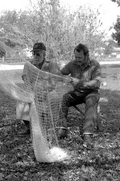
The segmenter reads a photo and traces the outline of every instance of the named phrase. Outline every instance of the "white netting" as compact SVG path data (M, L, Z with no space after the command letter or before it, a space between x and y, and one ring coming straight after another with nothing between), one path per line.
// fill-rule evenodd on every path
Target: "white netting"
M18 101L18 104L23 104L24 110L26 107L26 110L29 115L28 117L31 119L32 136L34 152L37 160L41 162L48 162L61 161L67 157L67 153L59 147L57 136L60 128L61 127L59 119L59 113L61 106L62 96L67 92L73 89L71 85L68 83L67 78L62 77L57 75L42 71L35 67L31 64L28 61L25 65L24 71L19 70L6 71L4 65L1 65L0 78L0 85L2 89L10 96L14 99ZM21 77L23 72L24 76L24 83Z

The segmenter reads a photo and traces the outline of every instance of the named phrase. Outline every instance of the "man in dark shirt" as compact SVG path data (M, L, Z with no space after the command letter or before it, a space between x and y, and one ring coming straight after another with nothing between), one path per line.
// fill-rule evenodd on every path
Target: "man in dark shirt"
M89 52L88 48L84 45L83 44L79 44L75 47L74 51L75 59L67 64L60 72L64 75L70 75L71 77L71 83L72 83L74 87L74 91L69 92L63 96L62 107L60 117L63 123L64 129L61 129L60 134L60 138L63 138L67 136L67 122L68 108L74 105L85 103L85 117L83 125L83 136L82 136L84 139L83 146L87 147L92 145L91 144L91 135L93 134L94 130L95 121L97 118L97 113L96 108L97 108L96 104L98 103L100 97L99 88L100 88L101 72L100 64L96 61L94 60L90 60L89 56Z

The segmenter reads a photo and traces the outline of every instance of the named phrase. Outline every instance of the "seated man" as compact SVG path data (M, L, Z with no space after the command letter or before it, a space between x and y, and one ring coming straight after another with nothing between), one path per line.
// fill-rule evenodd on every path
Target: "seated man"
M84 45L83 44L79 44L75 47L74 51L75 59L67 64L60 72L64 75L70 75L71 77L71 82L74 86L74 90L67 93L63 96L62 106L61 110L60 119L62 122L64 127L60 132L60 138L64 138L67 137L67 122L68 108L71 106L79 104L85 103L85 117L83 125L83 132L82 136L84 139L83 147L84 146L86 147L91 146L91 136L94 132L95 119L97 119L96 103L97 104L98 103L100 96L99 90L100 86L101 74L101 70L100 66L98 62L94 60L90 60L89 56L89 52L88 48Z
M39 69L41 69L41 70L55 74L57 74L58 70L59 72L58 68L59 69L57 64L53 62L46 61L45 57L46 55L46 49L45 45L41 42L37 43L35 43L33 47L32 54L33 52L33 59L30 61L31 63L32 64ZM26 130L27 129L24 133L21 134L26 135L30 134L30 123L28 119L29 119L29 115L25 117L27 117L27 119L21 118L26 126ZM26 76L25 65L23 71L22 79L25 80Z

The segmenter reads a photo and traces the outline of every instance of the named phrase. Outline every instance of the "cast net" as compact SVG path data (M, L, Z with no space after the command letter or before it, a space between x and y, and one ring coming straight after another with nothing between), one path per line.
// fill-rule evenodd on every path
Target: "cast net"
M1 89L14 99L17 101L18 110L17 115L18 118L21 118L23 112L31 123L31 129L33 145L34 153L36 157L37 161L44 162L50 162L61 161L68 157L67 152L60 148L58 141L59 131L62 125L59 119L59 114L61 107L62 98L65 93L73 89L69 82L67 78L50 73L40 70L28 62L26 62L23 70L6 70L5 66L1 64L0 79L0 85ZM24 74L23 79L25 80L22 80L22 74ZM22 109L21 114L19 109Z

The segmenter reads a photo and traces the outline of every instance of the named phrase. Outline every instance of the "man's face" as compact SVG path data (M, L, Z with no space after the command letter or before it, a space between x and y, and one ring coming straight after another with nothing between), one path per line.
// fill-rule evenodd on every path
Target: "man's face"
M41 50L33 52L33 54L34 60L36 64L42 64L44 60L45 56L45 50Z
M75 60L78 65L82 65L82 64L86 63L85 60L85 56L83 51L82 50L79 52L78 53L75 49L74 56L75 54Z

